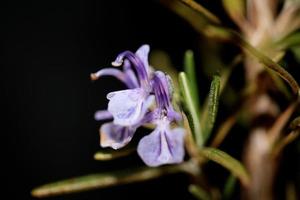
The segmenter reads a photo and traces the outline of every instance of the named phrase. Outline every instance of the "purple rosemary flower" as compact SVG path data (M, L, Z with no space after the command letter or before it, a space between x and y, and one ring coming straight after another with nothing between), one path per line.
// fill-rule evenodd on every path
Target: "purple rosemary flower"
M108 110L113 116L115 124L126 126L131 126L137 124L143 117L148 109L154 101L154 96L149 94L152 89L150 83L150 71L148 61L149 45L144 45L139 48L135 54L129 51L125 51L118 55L116 59L112 64L115 66L121 66L125 62L125 68L129 68L131 65L135 70L136 74L137 84L135 88L131 87L127 90L123 90L109 93L106 97L109 99ZM130 75L131 79L136 76L131 77Z
M183 128L171 128L171 123L175 121L181 121L181 115L175 111L172 106L170 89L171 87L167 77L164 73L157 71L154 76L153 81L153 88L156 99L156 103L157 107L152 113L152 123L156 125L156 127L154 131L140 140L137 151L139 155L145 163L149 166L157 166L165 164L179 163L183 161L184 155L184 132L185 132Z
M175 111L172 105L172 86L169 77L160 71L153 72L150 68L148 61L149 45L143 45L134 53L126 51L118 55L112 65L117 66L123 66L123 70L112 68L103 69L91 75L91 79L95 80L102 76L109 75L116 77L126 85L129 89L108 93L107 98L109 101L107 110L100 110L95 113L95 120L102 120L113 119L113 121L103 124L100 129L100 143L102 147L110 147L114 149L121 148L130 142L137 128L147 123L154 124L156 127L152 133L142 138L138 145L138 153L144 162L149 166L157 166L167 164L179 163L183 161L184 155L184 129L179 127L175 128L171 128L171 124L175 124L181 120L181 115Z
M144 45L139 48L135 54L129 51L126 51L120 54L113 63L114 66L119 66L123 65L123 70L112 68L104 68L95 73L91 74L91 79L96 80L101 77L109 75L115 77L124 83L129 89L108 93L107 98L109 101L107 110L100 110L95 113L95 120L102 120L113 119L113 122L103 124L100 130L100 145L103 147L111 147L115 149L118 149L126 145L131 139L136 129L138 128L148 109L154 102L154 96L150 94L151 90L150 81L150 70L148 62L149 45Z

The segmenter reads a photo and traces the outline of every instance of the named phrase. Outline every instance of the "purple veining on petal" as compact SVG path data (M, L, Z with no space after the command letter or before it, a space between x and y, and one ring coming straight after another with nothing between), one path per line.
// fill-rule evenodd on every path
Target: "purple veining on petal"
M137 89L132 89L113 92L109 93L106 97L110 100L108 104L108 111L113 115L114 119L114 123L119 125L128 126L137 124L141 119L142 118L145 111L144 110L143 103L147 97L144 92L141 88L135 88Z
M114 149L118 149L123 147L128 144L131 140L135 132L136 128L130 127L119 126L112 123L106 123L102 125L100 129L100 145L103 147L110 147Z
M142 45L135 53L136 56L139 57L144 65L146 71L149 76L150 71L149 67L148 56L150 49L149 45L145 44L146 45Z
M141 139L138 146L138 154L147 165L153 167L165 164L170 164L179 163L183 161L184 155L184 129L180 128L170 129L169 123L164 121L160 121L156 129L150 134Z
M111 113L106 110L98 110L100 111L96 111L94 115L95 120L99 121L102 120L112 119L113 117Z
M119 54L114 62L112 62L112 65L117 66L121 66L126 60L130 62L135 69L137 73L138 78L141 86L147 88L149 85L149 71L148 57L149 47L148 45L144 45L138 49L137 54L132 53L134 52L129 51L125 51Z
M167 108L171 106L171 101L169 93L169 89L168 82L164 73L159 71L156 71L153 78L153 89L155 94L157 98L157 101L158 107L167 109Z
M126 75L126 78L128 82L130 82L133 87L130 87L130 89L131 89L135 88L140 87L139 82L136 75L133 70L129 61L127 60L124 61L123 70Z

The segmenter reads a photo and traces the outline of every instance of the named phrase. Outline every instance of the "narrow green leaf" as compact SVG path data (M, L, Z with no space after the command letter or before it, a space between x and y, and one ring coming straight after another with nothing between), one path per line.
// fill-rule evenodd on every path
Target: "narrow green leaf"
M245 1L243 0L222 0L223 5L226 11L232 20L234 20L237 24L241 24L244 20L245 12Z
M283 150L286 146L294 141L299 137L300 133L299 128L298 130L294 130L292 131L287 135L279 140L278 143L274 145L272 153L273 157L277 157Z
M203 149L199 150L199 154L205 157L210 160L215 162L221 165L227 169L235 176L239 178L242 183L246 186L248 185L250 181L250 177L244 166L243 166L241 162L232 157L228 154L218 149L214 148L210 148L206 147L208 148L201 148Z
M221 144L228 134L230 130L231 130L235 123L236 123L239 112L241 112L241 110L237 110L236 112L223 121L221 125L218 126L218 130L216 132L215 136L214 136L210 146L213 147L217 147Z
M183 102L185 107L188 112L189 122L196 141L196 143L198 147L202 147L203 145L203 137L200 124L200 120L199 117L198 112L195 106L195 103L192 97L192 94L189 82L185 72L180 72L179 75L179 84L183 97Z
M182 4L183 3L179 1L169 0L159 0L164 6L171 10L178 15L184 19L197 31L201 32L202 28L204 28L209 22L203 15L199 15L198 12L195 11L189 7Z
M195 64L194 55L193 51L189 50L188 49L185 53L184 60L184 70L189 81L190 82L191 94L195 104L196 109L198 110L200 109L199 102L199 98L197 82L196 75Z
M134 152L136 150L133 148L126 148L124 149L119 150L109 149L102 149L102 150L97 152L94 154L94 158L95 160L104 161L111 160L126 156Z
M231 199L232 195L233 194L236 183L236 177L231 174L230 174L225 183L224 189L223 191L223 195L224 199Z
M211 198L209 194L210 193L208 193L202 188L196 185L192 184L191 186L190 184L188 189L191 194L199 200L210 200Z
M297 46L299 46L300 44L300 32L296 32L292 34L291 34L277 42L276 45L278 45L280 47L285 49L286 48Z
M166 174L170 174L180 172L187 172L190 164L186 162L179 165L175 165L155 168L143 167L134 169L130 169L119 171L112 172L108 173L94 174L73 178L52 183L41 186L36 188L31 191L31 194L35 197L44 197L60 195L65 194L85 191L95 189L106 188L112 186L144 181L156 178Z
M288 100L291 100L292 96L291 92L290 91L284 81L281 77L277 75L277 73L269 69L267 69L267 70L274 82L276 86L283 94Z
M297 195L297 191L299 191L299 187L298 190L295 185L296 184L290 181L286 184L286 189L285 193L286 191L285 199L288 200L295 200L299 199L299 196Z
M297 62L300 63L300 45L298 46L292 47L291 50Z
M293 102L279 115L274 123L269 129L267 133L269 138L269 142L274 144L280 137L283 129L286 125L291 116L294 112L296 108L298 103L297 102Z
M191 8L196 11L200 14L202 15L210 21L217 24L220 24L221 22L218 17L204 7L200 4L193 0L181 0L181 2L182 2Z
M208 139L214 126L217 114L219 102L220 86L220 76L216 75L215 75L211 83L210 90L208 96L207 112L207 116L205 116L205 120L203 124L204 140Z
M289 126L292 130L299 129L300 129L300 116L299 116L294 119L292 121Z

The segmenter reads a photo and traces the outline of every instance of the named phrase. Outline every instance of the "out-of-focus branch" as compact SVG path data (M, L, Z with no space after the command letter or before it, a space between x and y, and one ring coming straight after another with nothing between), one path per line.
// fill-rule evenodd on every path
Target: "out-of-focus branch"
M193 0L180 0L180 1L196 11L201 14L205 17L210 21L216 24L220 24L221 22L219 18L204 7L200 4L199 4Z

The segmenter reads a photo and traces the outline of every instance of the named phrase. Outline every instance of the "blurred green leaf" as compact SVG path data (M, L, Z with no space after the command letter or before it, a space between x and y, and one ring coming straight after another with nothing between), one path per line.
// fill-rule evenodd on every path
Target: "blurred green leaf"
M191 89L190 84L187 77L185 72L180 72L179 75L179 81L180 91L182 92L183 98L183 103L188 113L189 122L196 141L196 143L198 147L202 147L203 145L203 137L200 123L198 110L196 109L194 100L192 97L192 93Z
M229 170L234 176L238 177L245 187L246 186L248 185L250 181L250 177L244 166L243 166L241 162L232 157L228 154L218 149L214 148L205 147L200 150L199 149L199 154L204 157L221 165L225 168Z
M161 176L167 174L175 173L184 171L188 171L187 167L189 166L189 163L183 163L179 165L174 165L154 168L144 167L119 171L112 172L106 173L93 174L74 178L64 180L44 185L36 188L31 191L31 194L35 197L45 197L65 194L85 191L95 189L110 187L112 186L125 184L153 179Z
M273 155L273 157L277 157L282 151L286 146L294 141L299 137L300 133L300 131L299 130L295 130L293 131L292 131L287 135L279 140L277 144L274 145L272 153Z
M285 97L289 100L292 98L291 92L288 90L288 86L287 86L282 78L277 75L277 73L271 70L267 69L267 71L268 71L276 86L279 90L280 91L282 92Z
M245 14L245 1L243 0L222 0L222 1L224 8L232 20L236 22L239 25L243 23Z
M294 119L292 121L289 126L292 130L299 129L300 129L300 116L299 116Z
M182 2L191 8L196 11L200 14L204 16L205 18L214 23L219 24L221 23L218 17L204 7L200 4L193 0L181 0L181 2Z
M290 47L299 46L300 44L300 32L297 32L293 33L282 39L276 43L280 48L285 49Z
M237 110L234 114L229 117L219 126L217 131L216 132L215 136L213 138L211 145L213 147L218 147L223 141L236 122L237 121L237 117L239 113L240 110Z
M291 50L293 52L294 56L298 63L300 63L300 45L298 46L292 47Z
M288 122L288 121L295 110L297 106L297 102L293 102L278 116L276 120L270 128L269 127L268 134L269 138L269 142L274 144L280 137L283 129L286 125Z
M230 174L225 183L224 189L223 192L223 198L226 200L226 199L230 199L232 198L232 194L233 194L236 183L236 177L231 174Z
M160 1L163 5L171 10L184 19L193 27L196 31L201 32L202 29L209 23L207 19L201 15L200 15L194 10L187 6L183 4L179 1L169 0L160 0Z
M201 32L206 36L213 39L224 41L232 41L232 34L230 29L224 28L220 26L208 25L206 25Z
M220 86L220 76L216 75L215 75L211 83L210 90L208 96L208 102L206 110L207 110L207 115L203 115L204 121L203 125L204 139L206 141L210 135L212 130L213 129L217 114L219 102Z
M184 70L189 81L190 82L191 94L194 101L196 110L200 110L199 101L199 97L198 90L196 74L197 75L195 68L195 64L194 55L193 51L189 50L188 49L185 53L184 60Z
M286 185L286 193L285 197L287 197L284 199L289 200L296 200L300 198L296 196L299 196L297 195L297 191L298 191L295 185L296 184L292 182L288 182Z
M208 200L212 199L209 194L210 193L208 193L202 188L196 185L192 184L190 184L188 189L191 194L195 197L200 200Z
M125 148L120 150L108 149L102 149L102 150L95 153L94 155L94 159L97 160L102 161L106 161L115 159L129 155L135 151L135 150L136 149L132 148L125 147Z

